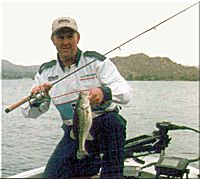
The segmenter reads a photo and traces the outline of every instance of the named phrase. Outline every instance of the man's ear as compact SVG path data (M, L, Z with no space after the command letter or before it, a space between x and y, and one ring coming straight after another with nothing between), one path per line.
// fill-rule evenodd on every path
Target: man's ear
M55 46L53 35L52 34L51 39L52 41Z
M79 42L80 38L80 34L78 32L77 34L77 45Z

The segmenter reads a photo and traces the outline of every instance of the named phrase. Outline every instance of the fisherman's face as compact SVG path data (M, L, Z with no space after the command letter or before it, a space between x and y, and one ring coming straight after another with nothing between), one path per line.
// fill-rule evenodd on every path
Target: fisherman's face
M80 35L78 33L73 30L69 28L63 28L57 31L57 32L53 34L51 38L54 44L55 45L59 55L61 59L62 61L62 59L66 60L70 60L74 58L78 50L77 44L78 44L80 37Z

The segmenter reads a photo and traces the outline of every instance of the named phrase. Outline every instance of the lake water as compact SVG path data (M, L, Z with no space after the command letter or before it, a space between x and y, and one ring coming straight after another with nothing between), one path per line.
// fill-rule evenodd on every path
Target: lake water
M61 122L59 115L53 106L47 113L36 119L26 119L23 117L19 108L7 114L4 111L6 107L27 95L28 95L33 81L29 79L22 79L18 80L3 80L2 83L2 171L2 177L6 177L17 173L45 165L48 159L62 135ZM133 137L144 134L149 134L156 130L155 126L156 122L165 120L176 124L189 126L196 129L199 129L199 82L168 81L133 81L129 82L133 89L132 101L127 105L123 107L122 113L128 122L127 129L127 138ZM172 138L171 143L165 152L170 155L183 157L194 158L199 157L199 134L191 131L178 131L168 132ZM198 162L191 164L197 168L199 167Z

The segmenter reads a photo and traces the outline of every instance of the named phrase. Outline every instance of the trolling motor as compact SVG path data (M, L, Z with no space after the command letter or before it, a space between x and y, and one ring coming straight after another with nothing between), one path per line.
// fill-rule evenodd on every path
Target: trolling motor
M156 123L156 128L157 126L158 130L153 132L152 135L143 135L127 140L126 139L125 148L125 157L128 158L132 158L138 160L138 157L156 153L161 153L161 151L165 150L166 147L168 147L168 145L171 139L167 133L168 133L168 130L170 130L171 126L175 126L173 124L166 122L160 122ZM141 161L139 161L142 163L145 163Z
M153 131L152 135L143 135L133 138L126 140L125 145L125 157L128 158L135 158L137 161L137 157L145 156L151 154L160 153L165 150L166 146L167 148L171 139L168 134L168 131L171 130L190 130L200 133L197 130L186 126L181 126L173 124L169 122L163 121L165 122L158 122L156 123L156 127L159 129L155 131Z
M160 158L157 162L153 162L142 167L140 168L142 169L153 166L154 165L155 166L156 174L156 178L159 178L159 176L164 175L170 178L178 177L182 178L185 173L186 173L186 178L188 178L189 170L187 167L190 163L200 160L200 158L192 159L190 160L185 158L177 157L164 156L165 150L168 146L171 140L171 139L168 134L169 129L170 130L191 130L200 133L198 130L185 126L181 126L173 124L169 122L163 121L165 122L157 122L155 126L159 129L155 131L153 131L152 135L143 135L130 139L126 140L125 147L125 157L128 158L132 158L137 162L142 164L146 163L144 161L138 158L138 157L145 156L150 154L154 154L158 153L160 154Z

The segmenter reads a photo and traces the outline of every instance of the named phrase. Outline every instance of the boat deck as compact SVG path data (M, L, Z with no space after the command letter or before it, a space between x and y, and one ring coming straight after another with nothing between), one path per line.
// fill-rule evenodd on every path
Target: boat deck
M133 159L129 159L125 161L124 176L126 176L127 179L155 179L156 172L154 168L154 166L152 166L148 168L146 168L141 171L141 166L143 165L136 163ZM45 166L38 168L20 173L9 177L7 178L42 178L42 175L45 168ZM189 178L196 179L200 179L199 171L200 170L193 167L189 166L188 167L189 171L190 169ZM147 164L156 160L158 160L154 157L150 157L149 156L145 157L146 164ZM92 179L96 179L100 178L99 174L94 176L90 177ZM80 177L76 179L88 179L88 177ZM158 178L160 179L165 178L165 179L168 177L163 176ZM186 174L184 174L183 178L186 178ZM74 177L73 179L75 179Z

